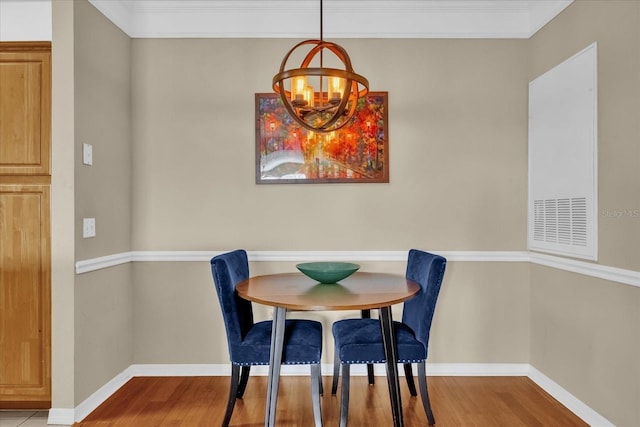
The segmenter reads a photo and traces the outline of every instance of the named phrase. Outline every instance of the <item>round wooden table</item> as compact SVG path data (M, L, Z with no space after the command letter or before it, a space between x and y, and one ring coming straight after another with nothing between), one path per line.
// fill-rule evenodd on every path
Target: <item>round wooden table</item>
M274 427L279 382L286 313L287 309L303 311L346 310L360 310L379 309L382 334L386 360L387 374L393 418L395 427L403 426L403 421L397 364L397 351L391 310L391 306L409 299L419 292L420 285L400 275L381 273L357 272L336 284L320 284L300 273L273 274L253 277L239 283L236 288L239 296L250 301L274 307L265 420L265 427Z

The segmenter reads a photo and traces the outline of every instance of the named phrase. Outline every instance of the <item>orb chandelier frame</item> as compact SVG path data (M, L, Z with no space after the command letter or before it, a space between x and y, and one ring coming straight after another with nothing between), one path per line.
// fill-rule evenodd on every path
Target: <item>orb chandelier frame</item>
M303 127L311 131L324 133L334 131L345 126L353 116L357 106L357 101L368 93L369 84L366 78L354 72L350 58L345 49L337 44L323 40L323 0L320 0L320 39L305 40L295 45L285 56L282 62L278 73L273 78L273 89L280 97L286 109L292 118ZM293 53L305 48L309 49L301 63L299 68L287 69L287 64ZM343 64L344 69L323 67L325 51L331 54ZM319 57L319 67L310 66L315 58ZM310 82L316 82L317 92Z

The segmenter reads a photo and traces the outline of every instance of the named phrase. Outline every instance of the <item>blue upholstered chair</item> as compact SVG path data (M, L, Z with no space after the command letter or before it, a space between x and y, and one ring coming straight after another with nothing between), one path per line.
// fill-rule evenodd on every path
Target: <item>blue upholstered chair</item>
M398 353L398 362L405 364L405 369L413 363L418 364L418 378L422 401L429 424L435 423L429 400L426 379L426 362L431 324L446 265L446 259L440 256L413 249L409 251L406 273L407 278L418 283L421 289L417 295L404 303L402 322L394 322ZM340 426L346 427L348 416L350 369L350 364L361 364L384 363L385 359L380 324L377 319L358 318L336 321L332 327L336 350L335 357L342 367ZM410 369L408 373L411 378L410 388L413 383Z
M270 360L272 321L254 322L251 302L240 298L235 290L237 283L249 278L249 268L246 250L236 250L211 258L212 275L222 311L225 326L232 369L228 404L222 426L225 427L229 425L236 399L242 398L249 376L251 365L268 365ZM317 427L322 425L320 409L321 379L320 366L322 347L322 324L316 321L297 319L285 320L285 330L282 360L282 364L310 364L312 397L315 423Z

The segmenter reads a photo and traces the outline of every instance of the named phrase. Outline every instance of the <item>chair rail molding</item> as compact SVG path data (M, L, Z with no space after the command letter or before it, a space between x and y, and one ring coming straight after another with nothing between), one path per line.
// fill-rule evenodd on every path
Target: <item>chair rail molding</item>
M640 287L640 272L588 262L534 252L520 251L440 251L428 249L429 251L443 256L452 262L527 262L598 278L614 282ZM248 251L249 262L302 262L318 260L337 261L385 262L401 262L406 261L407 251ZM227 251L131 251L78 261L75 265L77 275L132 262L209 262L211 258Z
M401 262L406 261L407 251L248 251L249 262L299 262L312 261L320 259L328 261L395 262ZM228 251L220 250L218 251L134 251L108 255L79 261L76 262L76 275L131 262L208 262L213 257ZM450 261L483 262L530 262L529 252L507 251L430 251L445 257Z
M530 252L530 256L532 264L536 264L585 275L638 287L640 287L640 272L632 270L628 270L614 267L566 258L558 256L553 256L534 252Z

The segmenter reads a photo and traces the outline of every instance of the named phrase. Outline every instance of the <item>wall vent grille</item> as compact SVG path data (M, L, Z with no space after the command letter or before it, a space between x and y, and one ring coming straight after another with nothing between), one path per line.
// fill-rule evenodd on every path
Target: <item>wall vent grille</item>
M568 245L587 246L587 202L585 197L571 198L536 200L534 202L534 229L533 238L535 241Z

